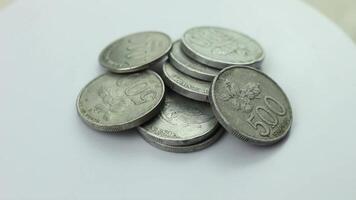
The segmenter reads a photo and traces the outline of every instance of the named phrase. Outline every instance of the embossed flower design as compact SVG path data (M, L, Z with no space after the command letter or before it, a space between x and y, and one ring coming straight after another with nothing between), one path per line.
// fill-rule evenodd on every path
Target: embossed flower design
M98 90L98 94L101 98L102 102L101 104L96 104L94 107L94 112L98 113L103 115L103 119L106 121L108 121L110 120L113 113L116 113L120 111L121 107L121 101L118 101L118 100L115 96L113 89L107 89L103 87L102 87Z
M253 100L259 98L258 96L261 92L259 84L254 82L250 82L246 83L243 87L239 87L230 81L226 79L224 81L226 86L227 92L227 93L222 95L222 99L225 101L231 101L231 102L236 110L241 110L246 113L250 113L252 110L254 106L254 104Z

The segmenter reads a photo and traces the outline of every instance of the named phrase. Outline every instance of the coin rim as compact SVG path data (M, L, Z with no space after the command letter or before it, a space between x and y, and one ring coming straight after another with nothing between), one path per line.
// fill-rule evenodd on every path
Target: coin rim
M168 54L168 53L172 47L172 41L169 35L165 33L158 31L144 31L142 32L138 32L130 34L128 34L112 42L104 48L101 52L99 56L99 62L101 66L114 73L129 73L141 71L146 69L150 67L150 64L157 62L163 57ZM103 57L110 47L116 43L130 36L132 36L142 34L146 34L149 33L159 34L165 37L169 40L169 45L162 54L152 59L148 62L144 64L139 65L135 65L128 68L115 68L103 61Z
M151 139L144 136L146 135L140 134L145 141L154 147L164 151L176 153L190 153L202 150L216 143L224 134L225 130L223 127L219 127L219 129L217 129L215 133L205 140L201 142L186 146L174 146L163 144L153 140L149 140Z
M221 125L230 133L242 140L249 143L259 145L270 145L278 142L287 136L291 128L293 120L293 114L290 102L287 96L280 86L271 78L269 76L262 72L258 70L251 67L235 66L231 66L224 69L220 72L218 76L215 77L209 91L209 96L210 104L212 105L212 109L214 114ZM285 98L289 107L291 119L288 128L283 134L278 137L270 139L266 139L256 138L249 135L237 129L236 130L232 127L219 108L216 101L216 95L213 94L215 90L215 87L217 80L224 72L236 68L241 68L246 69L246 68L254 71L260 74L270 80L274 84L275 84Z
M169 56L170 62L175 68L184 73L195 78L200 79L206 81L212 81L214 78L219 72L219 70L203 64L192 59L192 58L185 54L181 47L183 46L182 41L180 40L176 40L172 45L171 52L170 50ZM185 64L179 59L176 56L173 52L174 47L175 48L178 48L181 53L187 56L187 62L195 62L203 66L204 67L209 68L213 70L216 70L216 74L210 73L206 73L199 70L195 68L190 67L190 66ZM180 47L175 47L175 45L180 45Z
M169 65L171 65L172 68L178 72L178 74L179 74L185 77L191 78L191 79L199 81L208 83L210 86L210 82L205 81L193 78L181 72L174 67L169 63L167 62L163 64L162 71L162 77L165 81L166 85L171 89L177 93L188 98L198 101L208 102L209 103L208 97L209 95L208 93L206 94L191 90L192 89L186 88L178 84L173 80L172 81L168 75L167 77L166 67L164 66Z
M98 79L108 74L112 74L115 75L115 73L107 72L99 76L92 80L83 87L80 92L78 96L77 95L76 106L77 112L81 119L90 127L96 130L104 132L116 132L130 129L140 125L148 121L157 115L160 111L163 105L165 94L165 86L164 82L160 76L155 72L151 70L147 69L147 73L151 73L158 78L162 85L162 94L157 103L149 110L145 113L140 116L139 116L132 120L121 124L103 125L92 121L88 119L81 113L79 104L80 100L81 97L85 89L91 84Z
M222 69L229 66L233 65L242 66L250 66L254 67L259 68L262 63L264 60L265 56L265 52L261 45L254 39L247 35L238 31L236 31L231 29L215 26L200 26L198 27L193 27L189 29L183 34L182 41L182 49L186 54L187 55L193 59L201 63L218 69ZM239 63L233 62L229 62L222 60L217 59L213 59L194 51L189 45L190 44L186 41L185 36L187 32L193 29L197 29L198 28L208 28L221 29L234 32L243 36L244 37L246 37L252 41L258 46L259 46L262 52L262 53L261 57L250 62L243 62Z

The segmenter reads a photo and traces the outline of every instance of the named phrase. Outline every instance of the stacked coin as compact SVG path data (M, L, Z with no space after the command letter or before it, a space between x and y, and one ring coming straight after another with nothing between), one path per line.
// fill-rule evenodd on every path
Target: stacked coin
M115 41L106 47L99 56L99 63L110 71L90 82L80 93L77 100L77 109L80 116L89 126L99 131L116 132L137 127L138 131L148 143L162 150L173 152L191 152L203 149L217 141L225 130L243 140L252 144L263 145L273 144L286 136L291 126L292 118L292 111L287 97L279 86L270 78L259 70L264 57L264 53L261 46L253 39L241 33L228 29L216 27L196 27L186 31L181 39L176 41L172 44L171 39L166 34L159 32L142 32L129 35ZM156 69L160 75L149 69ZM168 54L169 61L165 62Z

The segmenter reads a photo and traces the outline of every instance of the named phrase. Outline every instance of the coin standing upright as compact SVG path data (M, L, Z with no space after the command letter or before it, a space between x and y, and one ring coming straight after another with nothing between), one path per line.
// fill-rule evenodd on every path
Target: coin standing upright
M195 27L188 30L184 34L182 40L182 48L186 54L195 60L207 65L218 69L222 69L228 66L234 65L243 66L253 66L258 67L264 59L264 52L261 46L253 39L246 35L226 28L202 26L203 27Z
M156 32L153 31L149 32L141 32L125 36L115 41L106 47L101 53L99 57L99 61L102 66L106 68L110 71L116 73L130 73L143 70L149 67L150 64L154 64L164 58L169 51L172 45L171 40L169 36L161 32Z
M213 81L210 91L210 100L212 107L214 113L221 125L229 132L241 139L247 142L259 145L269 145L277 142L284 138L288 133L291 127L292 121L292 110L288 98L278 84L265 74L258 70L247 67L232 66L222 70L218 76Z
M77 110L80 116L86 124L95 129L100 131L111 132L115 132L129 129L140 125L157 115L160 111L164 97L165 89L164 83L158 74L150 70L145 70L145 71L128 74L119 74L107 73L100 76L89 83L81 91L77 99Z

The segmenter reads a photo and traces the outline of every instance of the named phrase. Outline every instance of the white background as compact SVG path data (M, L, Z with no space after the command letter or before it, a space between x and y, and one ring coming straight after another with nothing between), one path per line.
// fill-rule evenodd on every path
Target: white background
M356 199L356 133L355 129L356 83L356 47L333 23L299 1L272 0L266 1L222 0L211 2L205 0L191 1L171 1L163 0L141 1L134 0L126 1L62 0L58 1L42 0L15 0L0 11L0 199L178 199L254 199L344 199ZM290 136L284 141L272 147L264 148L248 145L228 134L209 149L189 154L177 154L164 152L150 146L133 130L123 134L111 135L95 132L84 125L76 114L75 101L80 89L89 81L105 71L98 64L98 55L105 46L118 37L134 32L148 30L159 30L167 33L174 39L178 39L187 28L200 25L217 25L242 31L259 41L267 53L263 70L277 81L290 98L294 114L294 121Z

